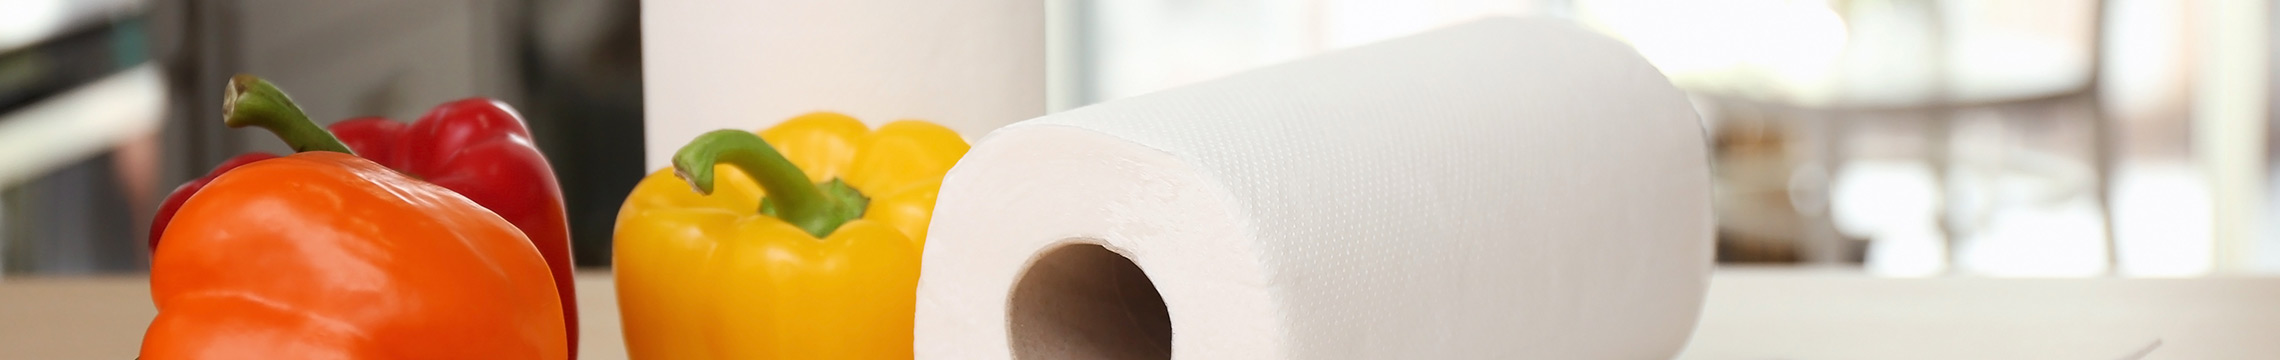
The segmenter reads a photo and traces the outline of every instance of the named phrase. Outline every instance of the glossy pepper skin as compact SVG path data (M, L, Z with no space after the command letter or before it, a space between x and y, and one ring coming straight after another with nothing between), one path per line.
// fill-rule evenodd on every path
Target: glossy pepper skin
M179 186L162 202L158 211L155 215L148 242L149 248L155 251L159 244L166 225L170 222L181 205L200 189L217 177L237 167L257 161L277 158L277 155L261 152L256 152L238 155L227 160L202 177L194 179Z
M797 117L758 134L726 129L699 137L675 156L674 169L656 171L638 184L619 213L615 237L615 275L627 349L632 359L910 359L916 282L925 233L942 177L970 146L957 134L936 124L902 120L871 131L855 119L827 112ZM764 193L770 210L762 212Z
M469 98L439 105L413 123L406 124L383 118L356 118L335 123L327 128L355 151L357 155L459 193L513 223L541 253L551 269L566 322L566 338L575 359L578 330L572 256L564 201L552 168L534 144L523 119L507 104L484 98Z
M509 222L459 194L358 157L307 120L268 84L242 77L233 81L232 96L224 116L233 127L258 126L277 132L302 153L252 162L222 173L182 203L152 259L151 291L158 314L144 335L140 359L567 359L568 354L561 308L550 269L535 247Z
M358 156L454 191L501 215L522 231L546 259L554 277L567 324L565 334L575 356L577 326L573 271L564 201L548 162L533 144L524 120L508 105L484 98L470 98L439 105L417 121L408 124L381 118L360 118L340 121L327 129ZM154 253L180 201L197 192L204 183L246 160L276 157L265 153L249 153L227 161L205 177L182 185L162 205L154 219L151 243Z

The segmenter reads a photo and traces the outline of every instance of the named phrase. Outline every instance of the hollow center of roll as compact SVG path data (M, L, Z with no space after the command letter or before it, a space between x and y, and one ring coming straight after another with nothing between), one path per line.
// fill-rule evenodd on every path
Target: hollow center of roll
M1132 260L1099 245L1078 243L1048 249L1027 269L1015 284L1008 309L1009 333L1013 356L1018 359L1169 359L1173 334L1165 302L1148 276Z

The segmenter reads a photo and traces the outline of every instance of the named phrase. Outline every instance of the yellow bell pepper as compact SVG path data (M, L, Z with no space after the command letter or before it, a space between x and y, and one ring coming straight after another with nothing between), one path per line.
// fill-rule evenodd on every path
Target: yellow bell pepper
M627 350L632 359L906 359L912 356L912 326L920 258L935 198L944 174L970 147L957 133L936 124L902 120L871 130L854 118L832 113L815 113L798 117L759 133L723 129L702 135L675 154L672 168L652 173L637 185L620 211L615 232L615 278Z

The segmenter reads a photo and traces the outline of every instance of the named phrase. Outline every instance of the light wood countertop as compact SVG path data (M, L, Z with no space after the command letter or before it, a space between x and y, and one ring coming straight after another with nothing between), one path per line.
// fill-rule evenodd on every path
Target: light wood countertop
M2280 305L2280 278L2120 279L2002 279L1968 278L1894 279L1831 271L1743 268L1721 270L1714 276L1702 318L1683 359L2123 359L2158 340L2162 343L2144 359L2280 359ZM0 359L127 359L135 356L143 329L154 314L142 276L61 278L15 277L0 279ZM586 360L624 359L612 283L607 272L584 272L578 278L582 328L581 356Z

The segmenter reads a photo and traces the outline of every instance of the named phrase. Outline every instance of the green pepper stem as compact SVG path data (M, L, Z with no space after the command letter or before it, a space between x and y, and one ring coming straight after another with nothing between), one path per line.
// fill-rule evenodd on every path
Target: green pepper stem
M806 174L764 140L752 133L738 130L717 130L699 136L676 152L673 161L676 176L689 183L698 193L709 195L714 191L714 164L727 164L740 169L763 187L767 197L762 209L755 209L767 213L772 212L777 218L802 229L818 238L826 237L840 226L861 216L868 199L835 179L825 184L835 191L826 192L816 184L810 183Z
M251 126L265 129L273 133L288 144L295 152L326 151L353 154L352 150L326 130L316 124L286 95L271 83L249 74L240 74L232 77L225 92L224 113L223 117L226 127L237 128Z

